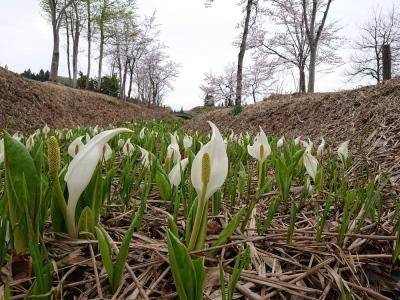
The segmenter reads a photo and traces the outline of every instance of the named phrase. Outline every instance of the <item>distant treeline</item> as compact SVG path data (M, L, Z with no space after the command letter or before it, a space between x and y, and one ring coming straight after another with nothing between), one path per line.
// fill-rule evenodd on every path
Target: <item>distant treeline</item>
M115 74L111 76L103 76L101 82L100 93L106 94L115 97L119 97L120 88L120 84L119 80ZM50 72L42 69L37 73L32 72L30 68L24 71L21 75L26 78L38 81L44 82L49 80ZM93 78L89 78L88 85L86 87L86 80L87 76L83 75L83 73L79 71L79 77L77 81L78 88L83 89L99 92L97 90L97 79ZM69 78L58 76L58 82L63 84L67 86L72 86L72 82Z
M31 71L30 67L27 71L26 69L23 73L21 73L22 76L27 78L30 79L44 82L49 80L50 73L49 70L45 71L42 69L40 69L40 70L37 74Z

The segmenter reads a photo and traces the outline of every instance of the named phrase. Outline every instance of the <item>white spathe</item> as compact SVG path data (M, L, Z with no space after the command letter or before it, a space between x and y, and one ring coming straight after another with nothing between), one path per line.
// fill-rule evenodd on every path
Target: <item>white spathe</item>
M148 151L145 149L139 146L138 146L141 152L141 161L144 167L148 168L149 166L150 168L150 164L149 151Z
M313 180L315 183L315 179L318 167L318 160L312 155L310 151L305 151L303 155L303 163L305 167L307 172L309 175Z
M188 158L185 158L175 165L169 173L168 176L170 183L170 184L176 186L174 187L178 187L180 185L181 181L181 172L184 172L187 166L189 161Z
M283 135L278 141L277 144L277 148L281 148L283 145L285 141L285 139Z
M167 148L167 157L172 160L175 163L179 162L181 160L181 156L176 134L170 134L171 138L171 143Z
M210 121L208 122L212 129L212 133L211 140L200 149L193 160L191 172L191 181L199 197L201 197L203 193L203 189L205 188L204 195L204 200L208 199L224 184L228 171L228 158L223 139L217 127ZM208 154L210 162L209 178L207 186L205 186L202 179L203 177L203 158L205 154Z
M84 146L84 145L82 141L83 136L79 136L69 145L68 150L68 154L73 158L79 153Z
M145 136L145 129L147 128L143 127L140 131L139 135L140 139L143 139Z
M80 196L89 183L103 152L104 145L112 138L118 134L124 132L128 132L131 130L124 128L116 128L118 129L108 130L100 133L91 139L89 143L84 146L73 159L69 165L64 179L67 184L69 196L67 207L67 215L66 219L68 233L73 237L76 237L75 220L75 209Z
M107 161L111 158L112 154L112 150L108 143L106 143L103 148L103 151L101 159L105 161Z
M36 135L36 133L33 133L33 134L29 136L26 142L26 146L25 144L27 150L30 151L31 151L35 143L35 140L34 139Z
M185 150L189 149L190 148L191 148L193 141L192 137L185 134L184 138L183 139L183 145Z
M264 132L260 126L260 131L255 137L253 145L248 145L247 148L249 154L254 158L261 162L264 162L267 157L271 154L271 148L268 142L268 140Z
M323 137L321 138L321 142L317 149L317 157L321 157L323 154L325 147L325 141Z
M340 158L343 163L347 160L348 156L349 156L348 147L350 141L349 140L340 144L337 150L337 152Z
M47 136L47 135L50 131L50 129L48 125L46 123L42 130L42 133Z
M0 165L4 160L4 151L5 153L4 146L4 139L0 139Z
M130 156L132 155L134 151L134 147L130 140L130 138L128 138L124 144L122 148L122 151L125 156Z

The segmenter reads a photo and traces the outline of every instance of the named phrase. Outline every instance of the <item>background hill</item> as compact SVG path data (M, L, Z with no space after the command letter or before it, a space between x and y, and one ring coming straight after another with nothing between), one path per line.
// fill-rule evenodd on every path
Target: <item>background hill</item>
M144 105L122 102L115 98L102 94L94 92L74 89L48 82L41 82L30 80L0 67L0 106L1 110L0 119L0 128L12 131L30 131L40 128L47 124L52 128L74 127L82 125L88 126L97 125L105 125L110 123L142 119L157 118L168 116L169 114L166 110L155 107L148 107Z
M366 161L390 175L390 181L400 194L400 76L382 84L353 90L333 93L274 96L252 105L243 108L241 113L234 115L231 108L195 109L192 121L186 125L186 129L192 130L209 131L207 120L213 121L222 131L228 132L232 130L236 133L241 132L257 132L260 125L268 133L276 136L295 137L300 136L304 139L310 138L314 143L319 143L321 136L325 138L328 147L336 147L341 141L350 140L350 151L361 159L357 162L360 166Z

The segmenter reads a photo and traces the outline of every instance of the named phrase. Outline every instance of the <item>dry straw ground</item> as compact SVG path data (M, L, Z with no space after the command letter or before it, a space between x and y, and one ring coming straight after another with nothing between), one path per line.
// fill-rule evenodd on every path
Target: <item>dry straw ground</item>
M27 79L0 67L0 129L7 129L11 131L32 131L43 127L46 123L52 128L68 128L80 126L106 125L112 123L136 120L139 119L149 119L163 117L170 115L165 110L131 103L122 103L118 100L109 96L89 91L77 90L47 82L43 83Z

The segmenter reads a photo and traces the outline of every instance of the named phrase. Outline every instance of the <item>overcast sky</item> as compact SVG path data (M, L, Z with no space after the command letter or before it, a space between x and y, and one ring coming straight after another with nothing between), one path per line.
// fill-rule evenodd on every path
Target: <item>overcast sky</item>
M205 8L203 0L137 0L139 15L149 15L156 9L157 23L161 25L161 31L160 40L169 46L168 53L173 60L181 64L180 75L174 84L175 90L165 99L165 104L177 109L194 107L202 104L203 95L199 89L204 73L210 71L217 72L228 63L236 61L238 50L231 45L238 32L235 25L242 19L240 7L236 6L237 0L218 0L214 2L211 8ZM41 11L39 5L40 0L0 0L0 66L8 65L9 69L19 73L29 68L36 73L41 69L50 69L50 65L52 46L52 37L51 28ZM394 3L400 2L400 0L334 0L330 11L329 20L337 20L343 28L341 34L350 40L357 37L359 25L363 23L372 10L380 6L388 8ZM352 87L362 84L358 82L347 83L347 78L343 76L344 66L333 73L317 76L316 91L333 91ZM60 75L66 75L67 71L65 55L65 43L61 43ZM79 68L85 72L87 59L84 47L82 45ZM346 62L351 51L349 43L345 42L340 52ZM93 58L95 65L97 56L95 52ZM94 65L93 76L98 66ZM246 56L245 63L250 61Z

